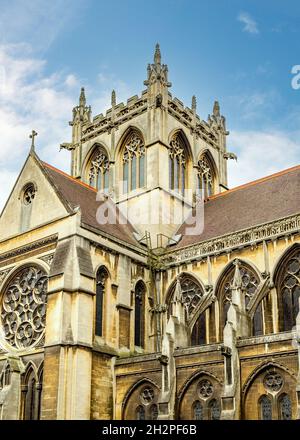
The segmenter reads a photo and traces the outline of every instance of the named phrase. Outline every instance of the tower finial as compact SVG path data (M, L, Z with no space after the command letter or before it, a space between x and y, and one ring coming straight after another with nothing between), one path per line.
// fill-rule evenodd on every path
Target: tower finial
M116 105L116 94L115 90L112 90L111 97L111 103L112 107L115 107Z
M161 64L161 56L160 47L158 43L157 43L155 48L154 61L155 64Z
M196 113L197 103L196 97L194 94L192 97L192 109L194 113Z
M81 90L79 101L79 105L84 107L85 105L86 107L86 102L85 91L84 87L82 87Z
M30 133L29 138L32 140L31 145L31 150L29 151L34 152L35 150L35 137L39 134L34 130L32 130L31 135Z
M214 103L213 110L213 114L215 117L219 117L220 115L220 106L218 101L215 101Z

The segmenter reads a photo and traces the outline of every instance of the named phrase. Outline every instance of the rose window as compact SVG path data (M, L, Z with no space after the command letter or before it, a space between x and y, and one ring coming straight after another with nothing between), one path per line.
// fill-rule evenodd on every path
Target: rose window
M36 190L33 184L30 184L25 190L23 196L23 200L25 205L30 205L35 197L36 193Z
M36 267L28 267L18 272L12 280L5 291L2 303L1 318L5 340L13 347L19 349L29 347L39 340L43 335L45 327L46 308L47 296L47 276L44 271Z

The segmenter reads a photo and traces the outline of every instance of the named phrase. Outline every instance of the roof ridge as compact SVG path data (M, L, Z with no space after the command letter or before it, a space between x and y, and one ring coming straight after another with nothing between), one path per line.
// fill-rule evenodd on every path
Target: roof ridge
M73 177L67 173L45 162L42 162L44 166L45 166L50 169L51 169L67 178L75 183L84 187L87 189L94 191L92 192L97 192L99 191L95 188Z
M244 184L239 185L221 193L213 195L208 198L208 201L211 200L215 199L219 197L224 196L228 194L239 190L248 187L264 182L288 173L294 171L298 169L300 170L300 165L296 165L296 166L291 167L269 175L246 183Z

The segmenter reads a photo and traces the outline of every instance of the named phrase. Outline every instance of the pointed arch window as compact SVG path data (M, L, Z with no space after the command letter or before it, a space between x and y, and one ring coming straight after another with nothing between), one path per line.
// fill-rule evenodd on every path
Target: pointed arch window
M184 194L186 186L186 175L187 159L184 142L181 135L178 133L176 133L171 140L170 144L169 155L169 184L171 189L182 194Z
M280 298L279 302L281 311L281 321L283 321L281 326L283 331L290 331L296 324L296 318L299 312L300 283L300 251L299 249L290 256L284 265L282 269L281 276L279 282L279 292Z
M191 345L194 346L206 344L206 316L205 312L204 312L199 315L199 316L193 327L191 338Z
M260 408L261 419L264 420L272 420L272 404L270 398L265 395L261 397L259 402Z
M158 409L157 404L153 404L152 406L151 404L150 412L150 416L151 420L157 420L158 416Z
M205 199L206 199L212 195L213 195L214 189L214 175L212 166L206 154L205 154L203 155L202 155L198 162L197 166L198 188L202 193L204 198Z
M280 396L279 401L279 405L280 411L279 418L282 420L291 420L292 418L292 407L290 398L287 394L283 394L285 395Z
M107 154L104 149L99 146L97 146L94 151L89 162L88 167L88 177L89 185L99 190L107 190L109 187L109 166L110 168L109 160Z
M209 402L209 406L210 420L219 420L220 418L220 406L219 402L215 399L213 399Z
M203 420L203 407L200 401L198 399L193 405L193 419L196 420Z
M145 294L145 287L142 281L137 283L135 290L135 323L134 340L135 346L140 347L144 347L144 316Z
M108 273L106 269L107 268L102 267L97 271L96 280L96 314L95 331L95 335L98 336L103 336L103 323L104 295L108 277Z
M145 420L145 410L143 406L141 405L139 405L136 410L136 419L139 420Z
M145 147L144 140L138 132L132 131L127 137L125 141L125 145L123 155L123 192L126 193L135 189L144 187L145 183Z

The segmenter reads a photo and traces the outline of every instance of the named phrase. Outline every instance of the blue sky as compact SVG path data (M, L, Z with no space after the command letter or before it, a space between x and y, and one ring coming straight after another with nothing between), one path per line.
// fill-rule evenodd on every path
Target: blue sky
M218 98L229 129L228 150L238 154L238 162L229 162L229 185L233 186L300 163L300 90L294 90L291 85L293 65L300 65L300 3L293 0L220 0L212 1L168 0L153 1L119 0L112 2L100 0L59 0L47 1L0 0L0 128L2 135L0 146L0 208L4 203L26 157L30 144L28 135L32 128L38 131L37 150L41 158L67 171L69 167L68 152L59 152L59 143L70 140L70 121L72 108L77 102L81 84L86 87L87 97L95 116L109 106L110 90L116 89L118 102L143 91L147 63L151 62L156 41L160 43L163 60L169 67L169 76L173 86L170 92L189 105L193 94L197 95L198 113L204 120L211 111L213 101Z

